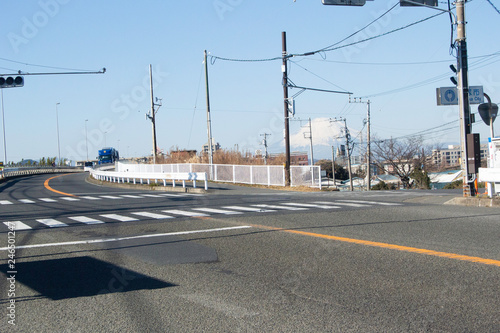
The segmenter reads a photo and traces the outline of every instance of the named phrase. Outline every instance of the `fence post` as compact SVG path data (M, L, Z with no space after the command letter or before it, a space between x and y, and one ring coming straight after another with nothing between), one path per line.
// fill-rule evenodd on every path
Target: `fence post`
M233 183L235 183L236 182L235 177L235 169L236 165L233 165Z

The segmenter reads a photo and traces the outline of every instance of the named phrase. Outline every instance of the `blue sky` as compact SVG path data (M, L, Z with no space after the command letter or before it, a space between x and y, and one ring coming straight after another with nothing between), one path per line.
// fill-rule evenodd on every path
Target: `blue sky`
M213 56L237 59L264 59L281 56L281 31L287 31L288 52L296 54L322 49L345 38L374 20L398 2L370 1L363 7L323 6L320 0L277 0L273 1L225 0L165 1L25 0L27 1L1 1L0 72L63 72L68 69L99 70L106 66L106 74L26 76L24 88L3 89L8 161L59 155L57 149L56 102L58 104L61 156L74 160L86 159L87 145L89 157L93 158L103 146L115 146L123 156L145 156L151 153L151 122L144 118L150 107L148 67L152 63L155 78L154 96L163 99L157 117L158 146L165 151L175 148L199 150L207 140L203 55L205 49ZM395 33L352 46L307 57L293 57L289 77L296 85L331 90L345 90L371 101L372 134L380 138L399 137L423 131L427 144L436 146L459 142L458 108L436 105L436 88L451 86L449 65L456 62L450 51L450 20L446 14ZM270 152L283 152L283 90L281 84L281 61L255 62L232 62L212 59L209 66L213 137L225 148L253 151L262 149L260 133L269 133ZM500 102L500 55L481 57L499 52L499 14L487 0L475 0L467 2L466 11L471 85L482 85L495 102ZM296 117L305 120L312 117L315 158L326 156L339 133L338 123L330 123L328 118L345 117L351 133L359 140L366 113L366 104L350 104L347 95L307 91L296 97ZM343 44L376 36L439 13L430 9L397 6L382 18ZM307 122L291 121L292 150L309 150L301 126ZM488 129L480 120L473 127L484 143L488 136ZM297 93L298 89L290 89L290 95Z

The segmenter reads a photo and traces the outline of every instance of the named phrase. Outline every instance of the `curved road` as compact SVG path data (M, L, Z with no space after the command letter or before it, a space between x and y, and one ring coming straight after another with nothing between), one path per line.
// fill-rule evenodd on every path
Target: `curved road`
M321 192L301 193L220 185L205 195L118 189L85 183L86 173L57 176L43 175L14 179L0 184L0 243L2 259L0 287L3 327L22 332L97 332L423 332L500 332L500 289L500 210L495 208L473 208L443 205L455 193L431 191L404 191L343 193Z

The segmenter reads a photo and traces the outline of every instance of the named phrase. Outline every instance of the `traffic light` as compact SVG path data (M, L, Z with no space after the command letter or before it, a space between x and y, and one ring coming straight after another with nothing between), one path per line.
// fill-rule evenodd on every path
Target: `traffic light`
M336 5L355 6L361 6L365 5L366 1L367 0L322 0L322 4L325 5Z
M5 76L7 77L0 76L0 88L23 87L21 86L24 86L24 78L21 76L15 76L17 77L9 76Z
M438 6L438 1L436 0L414 0L410 2L404 0L400 0L400 6L430 6L434 7Z

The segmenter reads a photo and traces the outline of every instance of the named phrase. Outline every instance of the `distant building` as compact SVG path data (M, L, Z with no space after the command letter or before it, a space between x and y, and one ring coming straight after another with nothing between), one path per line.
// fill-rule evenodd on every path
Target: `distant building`
M212 153L213 153L221 149L221 148L220 144L216 142L214 138L212 138ZM209 150L209 144L208 142L202 146L202 151L204 154L208 154Z
M309 165L308 158L308 153L306 152L291 152L290 155L290 165L306 166Z
M432 150L431 160L434 165L445 167L457 166L460 165L461 151L461 147L458 145L449 145L448 148L440 149L436 149ZM480 149L481 161L486 160L488 155L488 144L481 144Z
M177 151L172 151L171 150L170 155L173 159L180 160L187 160L195 156L196 156L197 151L195 150L175 150Z

